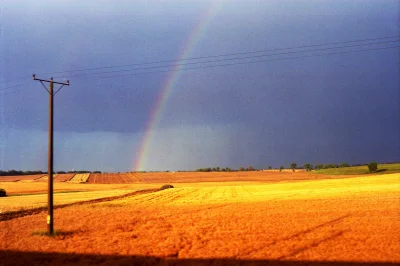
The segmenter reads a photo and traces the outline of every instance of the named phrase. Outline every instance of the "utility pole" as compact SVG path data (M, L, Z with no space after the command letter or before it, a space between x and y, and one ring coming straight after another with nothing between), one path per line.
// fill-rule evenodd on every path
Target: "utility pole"
M63 86L69 86L69 81L65 82L57 82L53 81L53 77L49 79L51 80L37 79L34 73L32 76L33 80L40 81L43 86L49 94L49 121L48 144L48 211L47 220L48 234L53 236L54 232L53 201L53 99L56 94L60 91ZM54 84L62 85L54 92ZM43 84L45 83L49 83L49 89Z

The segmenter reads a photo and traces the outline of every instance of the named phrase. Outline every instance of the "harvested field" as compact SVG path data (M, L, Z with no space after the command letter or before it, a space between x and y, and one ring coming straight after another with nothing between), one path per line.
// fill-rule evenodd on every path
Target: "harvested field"
M181 183L170 189L106 202L80 206L74 206L55 210L55 227L61 232L54 238L32 234L45 228L45 213L0 222L0 240L0 250L11 251L13 264L33 263L39 265L55 263L98 264L107 261L113 265L139 263L170 265L202 265L214 263L214 265L253 265L258 264L283 265L295 261L305 263L289 265L317 265L321 261L343 264L350 262L399 263L400 259L400 214L399 210L400 202L400 174L392 174L341 179L286 181L278 183L246 182L225 182ZM0 252L0 261L7 258L5 254ZM89 184L68 184L76 186L93 186ZM103 187L122 185L96 185Z
M26 181L30 181L37 180L45 176L46 175L41 174L39 175L29 175L11 176L0 176L0 182L11 182Z
M312 198L321 198L344 197L355 194L360 195L371 192L383 192L394 195L400 191L400 183L399 185L400 174L391 174L383 176L360 177L338 180L320 180L291 182L271 183L238 182L212 183L184 184L181 186L177 185L174 189L168 189L155 193L117 201L110 204L136 204L143 203L147 205L151 204L174 205L212 204L219 203L223 204L233 202L237 203L259 202L275 200L299 200Z
M206 173L202 172L159 172L137 173L97 173L75 174L55 174L54 177L55 182L85 183L100 184L135 184L142 183L153 184L176 183L220 182L238 182L242 181L277 182L295 180L326 179L337 179L354 177L362 175L322 175L315 172L309 173L302 171L298 171L294 172L290 171L279 172L277 171L266 171L238 172L210 172ZM0 177L0 180L9 181L43 181L47 182L49 176L45 175L36 175L34 176L10 176Z
M159 188L159 185L139 184L135 185L125 184L103 185L79 184L59 182L61 183L54 183L54 202L55 206L77 202L121 195L135 191L142 190ZM47 206L47 183L43 182L25 183L9 183L6 182L0 183L0 187L4 188L7 191L8 197L0 198L0 210L4 213L10 211L24 210Z
M69 181L69 182L74 183L83 183L87 182L88 178L89 180L90 173L87 173L83 174L75 174Z
M172 173L104 173L98 174L100 173L95 173L90 175L88 182L98 184L117 184L140 183L152 183L175 182L179 182L178 178L174 179L175 175L174 177Z
M155 188L159 185L149 184L113 184L109 185L99 184L90 184L86 183L82 184L78 183L60 182L54 182L54 192L74 192L78 191L82 192L89 191L100 191L117 189L118 190L135 190L142 189ZM0 187L5 189L10 196L17 195L43 194L47 193L48 186L47 182L0 182Z
M43 174L39 175L32 175L14 176L16 177L10 176L5 176L4 179L0 177L0 182L12 181L15 182L19 181L24 182L33 182L31 181L40 182L47 182L48 180L48 175L46 174ZM53 180L56 182L65 182L71 179L76 174L53 174Z
M54 177L54 181L57 182L65 182L71 180L74 176L76 174L55 174Z
M48 180L48 175L46 174L47 175L43 175L39 178L31 181L40 182L47 182Z
M88 181L89 183L100 184L117 184L140 183L156 183L160 184L167 183L187 183L210 182L233 182L248 181L271 182L277 182L295 180L326 179L331 179L350 178L346 175L324 175L309 173L303 171L293 172L253 171L251 172L210 172L206 173L202 172L159 172L137 173L112 173L90 174Z
M42 194L24 195L12 196L0 199L0 209L3 213L13 211L25 210L34 208L43 207L47 206L47 194L44 193ZM94 191L85 191L83 192L77 191L54 192L54 205L68 204L71 203L102 198L114 196L121 195L131 192L131 190L120 190L112 189L114 190Z

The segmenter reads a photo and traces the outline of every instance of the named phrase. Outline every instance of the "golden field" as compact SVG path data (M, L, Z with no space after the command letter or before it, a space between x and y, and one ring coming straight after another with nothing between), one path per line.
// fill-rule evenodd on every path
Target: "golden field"
M209 265L328 265L323 263L338 265L363 263L378 265L390 265L400 262L400 177L399 173L352 177L348 178L318 175L318 179L307 173L281 173L271 174L257 172L246 175L225 177L223 182L217 180L219 176L213 173L205 173L191 178L190 182L171 182L175 188L102 202L71 206L55 210L55 227L59 235L52 237L40 235L46 228L46 211L0 222L0 261L7 265L22 265L35 264L39 265L62 264L109 265ZM159 187L163 182L154 182L130 184L91 184L89 179L89 184L55 183L56 190L54 203L59 204L106 196L120 195L137 190ZM44 193L47 184L37 182L29 191L29 182L3 182L0 187L7 185L13 196L0 199L0 208L14 210L20 207L31 208L46 203L46 194L22 195L28 193ZM181 173L180 180L190 179L187 174Z

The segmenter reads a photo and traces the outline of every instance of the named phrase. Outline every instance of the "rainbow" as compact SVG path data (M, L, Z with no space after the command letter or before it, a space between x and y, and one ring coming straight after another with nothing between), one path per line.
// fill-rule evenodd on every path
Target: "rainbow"
M172 70L168 74L167 78L166 78L156 99L155 107L150 114L147 124L146 123L144 134L142 138L138 156L134 162L133 171L140 171L145 170L148 156L148 148L153 137L153 134L160 121L167 102L173 90L179 79L181 72L181 66L174 66ZM184 43L183 48L176 60L182 60L190 57L190 55L197 44L204 34L210 21L214 18L221 6L221 1L213 1L208 8L200 17L199 21Z

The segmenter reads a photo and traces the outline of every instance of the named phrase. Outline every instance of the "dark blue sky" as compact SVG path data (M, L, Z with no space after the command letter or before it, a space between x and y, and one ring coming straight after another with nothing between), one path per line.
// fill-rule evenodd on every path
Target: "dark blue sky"
M84 1L6 1L1 1L0 73L0 169L46 169L48 96L39 83L31 80L31 74L35 73L41 78L57 77L60 82L69 78L72 86L64 88L55 98L55 170L77 170L130 171L138 159L145 128L168 76L167 72L107 78L102 75L74 76L91 72L116 71L150 65L48 74L54 72L177 59L186 46L188 39L207 14L213 14L193 43L187 57L197 57L396 36L400 35L399 1L391 1L214 1ZM177 170L216 166L236 168L251 165L257 168L287 166L291 163L355 163L400 161L400 111L399 48L358 52L182 71L167 101L160 120L146 146L146 157L142 159L141 170ZM254 59L264 60L317 54L399 46L399 38L344 44L346 45L396 41L341 49L284 55Z

